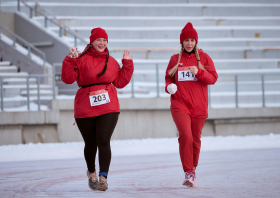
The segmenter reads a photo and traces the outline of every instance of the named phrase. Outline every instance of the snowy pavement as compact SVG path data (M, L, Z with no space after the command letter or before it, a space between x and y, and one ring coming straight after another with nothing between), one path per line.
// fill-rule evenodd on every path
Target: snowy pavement
M112 140L112 147L113 155L108 180L109 188L107 192L93 191L87 187L86 166L83 156L83 143L79 142L75 143L38 144L16 145L0 146L0 197L101 197L120 198L149 197L220 197L280 197L280 134L274 134L260 136L202 137L202 149L197 174L198 188L187 188L182 185L184 177L179 155L177 138L146 139L140 140Z
M87 185L86 166L83 158L73 159L49 160L14 162L0 162L0 187L1 197L101 197L119 198L149 197L153 198L162 197L230 197L236 197L240 198L245 197L279 197L280 193L280 180L279 176L280 172L280 148L274 148L276 149L216 151L205 151L201 153L199 166L197 170L197 174L198 188L187 188L182 185L183 177L183 173L178 153L134 156L116 156L112 158L111 166L108 179L109 189L105 192L90 190Z
M28 143L30 144L8 145L0 146L0 162L19 161L54 160L83 158L83 152L84 142L72 142L70 143L52 143L36 144ZM201 140L202 144L201 151L215 151L234 150L255 149L276 148L280 148L280 134L271 134L267 135L260 135L238 136L203 136ZM112 155L116 156L149 155L154 154L170 154L172 153L177 154L179 149L178 142L178 138L158 138L140 139L118 140L111 140Z

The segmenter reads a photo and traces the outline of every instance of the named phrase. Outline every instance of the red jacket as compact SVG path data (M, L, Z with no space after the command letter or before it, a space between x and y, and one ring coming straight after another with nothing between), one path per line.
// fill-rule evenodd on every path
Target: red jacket
M178 69L176 72L174 76L170 76L167 72L177 64L179 54L174 54L171 58L167 68L165 78L166 84L165 90L168 94L167 86L172 83L176 84L178 89L176 93L171 95L171 110L179 111L183 111L187 113L192 117L201 118L208 118L208 89L207 85L215 84L217 80L218 76L216 72L214 64L211 58L205 53L201 49L199 50L200 62L208 72L198 68L198 73L194 76L198 81L178 81ZM198 66L198 62L194 53L190 55L184 51L183 51L180 62L181 63L178 68L182 67L193 66Z
M71 58L66 56L63 62L61 78L63 82L67 84L71 84L76 81L79 87L83 85L95 84L96 83L113 83L108 85L98 85L85 88L80 88L77 92L75 99L74 110L74 118L82 118L98 116L104 114L115 112L120 112L120 108L116 88L122 88L126 86L129 82L132 76L134 70L133 61L125 59L122 60L123 66L121 69L118 63L114 58L110 56L107 65L107 69L105 73L100 77L96 77L103 69L105 65L107 54L107 50L99 54L92 46L89 51L85 55L80 58ZM89 92L105 89L107 88L110 100L109 103L97 106L91 106L89 98Z

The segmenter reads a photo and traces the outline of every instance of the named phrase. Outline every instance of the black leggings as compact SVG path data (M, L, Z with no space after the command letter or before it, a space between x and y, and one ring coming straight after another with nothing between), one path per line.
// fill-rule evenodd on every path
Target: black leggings
M84 155L87 165L89 172L95 172L95 161L97 149L98 146L99 156L99 162L100 172L104 172L108 173L111 160L111 155L110 140L118 120L119 113L110 113L102 115L96 117L80 118L75 119L78 127L81 133L85 143L84 151Z

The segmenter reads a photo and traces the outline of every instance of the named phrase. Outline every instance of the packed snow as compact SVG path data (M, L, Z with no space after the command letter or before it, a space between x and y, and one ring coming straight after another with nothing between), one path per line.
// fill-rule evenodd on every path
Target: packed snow
M47 160L83 158L83 152L84 142L73 142L71 143L39 143L35 144L31 143L27 144L11 145L6 145L0 146L0 162L19 161ZM202 137L202 152L213 151L235 150L254 149L280 148L280 134L271 134L267 135L236 136L210 136ZM118 156L146 155L155 154L169 154L171 153L178 154L178 140L175 136L174 138L141 139L121 140L111 140L112 156Z

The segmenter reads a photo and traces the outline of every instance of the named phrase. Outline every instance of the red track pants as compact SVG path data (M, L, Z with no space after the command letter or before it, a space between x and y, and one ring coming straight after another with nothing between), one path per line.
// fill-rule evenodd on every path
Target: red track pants
M189 172L193 171L193 167L196 167L198 164L199 157L201 145L201 136L202 130L206 121L206 118L193 118L189 115L183 111L179 111L171 110L172 116L175 123L178 131L179 131L179 136L178 140L179 144L179 148L180 156L184 172Z

